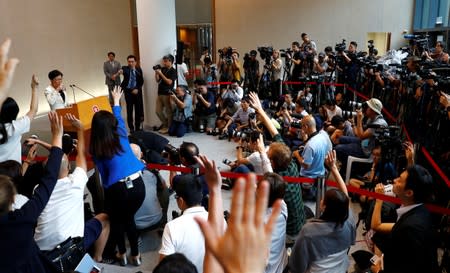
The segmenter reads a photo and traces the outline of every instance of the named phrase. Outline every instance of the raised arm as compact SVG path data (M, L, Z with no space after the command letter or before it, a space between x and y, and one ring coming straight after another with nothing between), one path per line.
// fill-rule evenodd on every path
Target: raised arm
M228 223L228 227L223 236L208 222L199 218L195 218L204 234L206 246L206 251L211 253L218 261L226 273L259 273L264 272L267 258L267 251L261 251L270 248L272 230L281 210L281 201L278 200L274 203L272 212L267 223L264 223L265 214L267 209L269 185L264 180L257 189L257 194L255 194L256 184L256 176L252 173L246 182L243 178L238 179L233 189L230 218Z
M325 160L325 164L329 167L330 171L333 175L335 178L338 185L338 189L342 191L348 197L349 197L347 188L345 183L341 175L340 174L336 164L336 150L331 150L333 151L329 151L327 155Z
M196 158L201 167L205 168L205 178L208 186L209 194L209 201L208 222L213 230L218 234L223 235L225 228L224 226L223 209L222 193L221 189L222 181L220 173L214 161L210 160L204 155L200 155ZM205 245L206 250L204 260L204 273L220 273L224 271L222 267L212 253L208 249Z
M34 192L33 196L31 198L18 212L24 215L28 219L34 220L38 218L42 211L45 207L56 184L60 168L63 153L62 148L62 143L63 127L62 118L58 116L56 112L49 112L48 116L50 121L52 134L52 146L48 160L45 165L44 174L41 179L41 182Z
M383 200L377 199L375 202L374 210L373 211L371 221L371 228L375 231L385 233L390 233L394 225L394 223L382 223L381 218L381 214L383 202ZM375 192L379 193L384 194L384 185L380 183L375 186Z
M76 144L77 149L76 166L83 169L85 171L87 171L87 167L85 151L85 143L83 126L80 121L80 120L76 118L73 114L67 113L65 117L65 118L69 120L74 127L77 128L77 146Z
M264 125L271 135L273 137L278 134L278 132L268 116L263 109L260 101L257 94L251 91L249 95L250 99L250 104L252 108L254 108L256 113L258 113L261 121Z
M126 126L125 128L125 123L121 115L120 101L122 94L123 96L123 91L121 87L116 85L111 93L111 94L113 98L113 113L116 118L117 118L118 122L118 131L122 134L127 135Z
M3 102L8 96L10 86L14 75L15 69L20 60L13 58L9 59L8 55L11 44L11 39L6 39L0 46L0 107Z
M37 89L39 85L39 82L37 77L33 74L32 76L31 83L31 97L30 108L26 115L28 116L31 121L35 116L38 110L38 102Z

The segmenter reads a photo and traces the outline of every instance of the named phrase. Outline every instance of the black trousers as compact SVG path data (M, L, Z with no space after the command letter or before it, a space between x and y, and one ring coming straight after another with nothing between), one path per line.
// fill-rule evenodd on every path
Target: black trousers
M145 187L141 176L132 181L133 187L128 189L125 182L117 182L105 190L105 209L110 219L110 233L106 247L104 257L113 257L117 245L120 254L126 253L125 240L125 234L126 232L129 242L132 256L136 256L139 254L138 243L138 234L134 219L135 212L140 208L145 197Z
M138 89L138 93L136 95L131 93L132 89L125 89L124 91L126 104L127 116L127 121L130 131L140 130L141 129L141 125L144 119L142 89ZM134 118L133 115L133 109L134 111Z

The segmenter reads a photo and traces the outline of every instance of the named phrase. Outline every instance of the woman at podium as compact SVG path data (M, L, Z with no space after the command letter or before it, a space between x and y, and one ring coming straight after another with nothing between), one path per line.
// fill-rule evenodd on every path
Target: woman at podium
M48 77L50 81L50 85L46 88L44 93L51 109L53 111L57 109L66 108L66 87L62 84L63 74L58 70L53 70L48 73Z

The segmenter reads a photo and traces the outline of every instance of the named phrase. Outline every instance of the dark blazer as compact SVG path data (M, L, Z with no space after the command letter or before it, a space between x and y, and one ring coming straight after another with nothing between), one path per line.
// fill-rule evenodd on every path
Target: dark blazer
M124 90L127 89L127 86L129 82L131 71L130 67L128 66L124 66L122 67L123 73L123 79L120 85ZM140 67L136 67L136 89L141 90L144 82L142 69Z
M399 273L403 272L414 273L425 272L432 273L436 272L437 266L437 243L435 233L432 224L431 216L426 207L422 204L405 213L394 225L389 238L381 250L384 254L384 264L385 268L384 272L394 272Z

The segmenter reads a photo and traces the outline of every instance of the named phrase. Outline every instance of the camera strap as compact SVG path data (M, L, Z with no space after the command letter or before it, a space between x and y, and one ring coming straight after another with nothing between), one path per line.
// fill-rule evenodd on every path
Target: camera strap
M304 144L306 144L309 140L310 142L310 138L311 139L315 136L319 134L319 132L317 129L315 132L308 136L308 138L305 142Z

